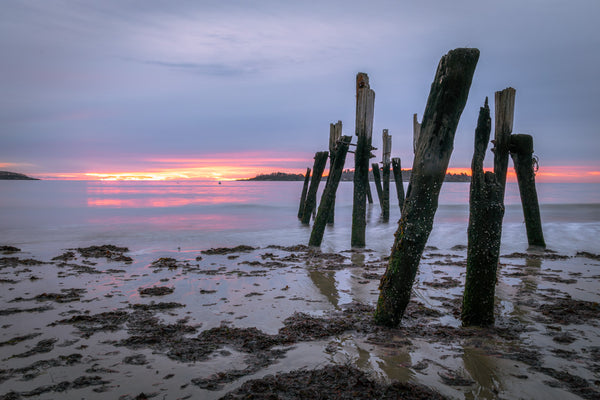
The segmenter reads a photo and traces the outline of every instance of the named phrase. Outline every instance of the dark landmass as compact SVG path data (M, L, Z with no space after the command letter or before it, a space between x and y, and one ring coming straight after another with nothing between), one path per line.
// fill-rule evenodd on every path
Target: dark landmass
M30 177L23 174L13 172L5 171L0 171L0 180L38 180L40 179Z
M244 179L239 179L242 181L304 181L304 174L292 174L280 172L275 172L268 174L260 174L252 178Z
M304 181L304 174L291 174L279 172L269 174L261 174L249 179L239 179L243 181ZM470 182L470 176L464 173L458 174L446 173L445 182ZM352 181L354 176L354 171L349 169L342 171L341 181ZM411 174L411 169L402 170L402 177L404 182L409 182ZM369 174L370 181L374 181L372 170ZM390 180L394 181L393 173L390 176ZM326 175L321 180L327 180Z

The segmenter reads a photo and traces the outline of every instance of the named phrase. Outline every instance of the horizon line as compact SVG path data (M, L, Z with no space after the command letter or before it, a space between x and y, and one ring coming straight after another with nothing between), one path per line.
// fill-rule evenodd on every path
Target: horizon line
M170 169L138 171L50 173L42 174L28 174L28 176L44 180L69 180L92 181L175 181L180 180L227 181L250 179L260 175L266 175L278 173L304 175L307 168L256 168L250 171L242 166L229 167L224 165L210 168L192 169ZM573 183L600 183L600 171L580 166L547 166L536 171L536 182ZM471 176L471 168L449 167L445 173L450 174ZM516 175L514 169L510 168L507 172L507 181L516 181ZM326 177L330 171L326 169L322 175ZM410 171L412 168L403 168L402 171ZM492 168L484 168L485 171L492 171ZM353 171L353 168L347 168L346 170Z

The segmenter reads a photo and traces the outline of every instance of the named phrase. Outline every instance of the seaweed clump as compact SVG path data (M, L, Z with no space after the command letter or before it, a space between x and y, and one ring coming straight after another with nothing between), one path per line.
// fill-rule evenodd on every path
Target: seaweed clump
M364 372L349 366L327 366L321 369L313 370L299 370L275 375L268 375L263 378L246 382L240 388L225 395L221 400L250 399L267 399L271 400L284 399L366 399L397 399L414 400L427 399L440 400L446 398L440 394L422 386L408 383L395 382L389 385L381 383L371 378Z

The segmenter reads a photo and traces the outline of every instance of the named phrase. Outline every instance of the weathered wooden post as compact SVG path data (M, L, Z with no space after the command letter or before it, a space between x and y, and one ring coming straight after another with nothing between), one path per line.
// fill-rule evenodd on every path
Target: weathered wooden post
M497 267L499 257L503 214L504 216L503 190L494 173L483 171L483 164L491 129L490 109L486 98L485 104L480 110L474 141L474 150L471 168L472 172L470 187L470 212L468 228L468 242L466 280L461 313L463 325L468 326L472 325L485 326L494 324L494 305Z
M380 168L378 164L379 163L372 163L371 168L372 166L372 171L374 179L374 181L377 193L380 206L383 212L383 192L381 179Z
M479 57L479 49L454 49L441 58L429 95L423 118L408 191L397 230L388 265L380 284L380 293L375 314L376 323L388 326L395 326L399 324L408 303L421 256L432 228L440 191L453 147L455 132L462 112L466 103L475 68Z
M301 221L304 224L309 224L311 217L312 213L316 206L316 199L318 187L321 180L324 169L327 161L328 155L327 150L322 152L317 152L315 155L315 159L313 169L313 173L310 184Z
M509 152L510 138L513 127L514 112L515 96L516 92L514 88L509 87L501 91L495 92L495 119L494 146L493 150L494 154L494 172L498 181L502 187L502 198L504 198Z
M389 194L390 172L390 162L392 142L392 136L388 134L388 129L383 129L382 139L383 143L382 156L382 191L383 195L382 204L382 220L386 222L389 221Z
M510 153L513 161L518 183L523 211L524 215L529 247L545 248L545 243L540 216L538 200L535 184L535 177L533 160L532 156L533 152L533 139L531 135L517 134L510 137Z
M311 168L307 168L307 170L304 179L303 189L302 189L300 202L298 214L298 218L301 219L304 211L305 204L307 193L310 177L311 172Z
M417 150L417 146L420 134L421 128L421 123L418 122L417 113L413 114L413 151L415 154Z
M399 205L400 211L402 211L405 196L404 191L402 174L401 167L401 158L392 158L392 166L394 177Z
M373 199L371 190L370 185L370 181L367 173L367 180L365 183L366 194L367 200L369 204L373 204Z
M342 121L338 120L336 124L332 123L330 125L329 151L330 157L330 171L328 179L328 183L332 173L331 169L335 162L336 151L338 143L341 139L342 131ZM333 195L333 200L330 207L327 223L332 224L334 223L335 209L335 202L336 196L335 191Z
M355 153L355 160L353 204L353 210L351 240L351 246L356 247L365 247L366 215L366 195L369 185L368 176L374 109L375 92L370 88L368 75L364 73L358 73L356 79L357 102L356 103L356 135L358 138Z
M336 161L331 165L329 178L323 192L316 217L314 223L309 242L309 246L320 246L321 244L326 224L331 210L334 206L335 196L342 173L349 145L351 140L351 136L343 136L338 143L336 149L336 154L332 159Z
M417 113L413 114L413 153L416 154L417 150L418 143L421 131L421 126L422 124L418 122ZM411 188L411 183L409 179L409 183L407 188L407 192L410 192Z
M331 123L330 126L329 148L330 154L330 159L335 159L335 153L338 143L341 139L342 135L342 121L339 120L335 123Z

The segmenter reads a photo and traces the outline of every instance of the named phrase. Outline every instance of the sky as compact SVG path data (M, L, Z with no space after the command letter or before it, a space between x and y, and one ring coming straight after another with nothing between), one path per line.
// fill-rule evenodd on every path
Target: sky
M600 148L598 116L600 109L600 0L409 1L231 1L105 0L101 1L3 0L0 5L0 168L46 179L163 178L196 178L231 179L278 171L303 173L317 151L328 150L329 124L341 120L344 135L354 135L356 73L367 72L375 97L373 145L381 149L381 131L386 128L392 136L392 157L401 157L403 169L413 166L412 115L422 116L438 62L451 48L476 47L481 51L467 103L458 126L450 166L454 172L470 168L477 115L487 95L494 114L494 93L507 87L516 88L514 133L532 134L540 165L538 180L600 182ZM353 157L348 157L346 168L353 168ZM491 166L492 154L488 151L486 166Z

